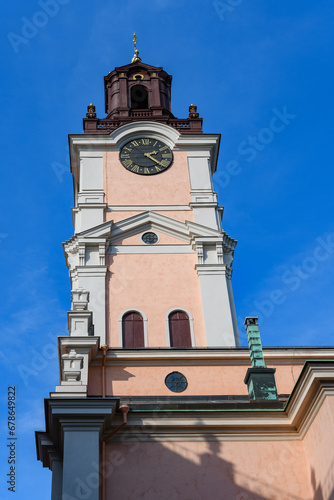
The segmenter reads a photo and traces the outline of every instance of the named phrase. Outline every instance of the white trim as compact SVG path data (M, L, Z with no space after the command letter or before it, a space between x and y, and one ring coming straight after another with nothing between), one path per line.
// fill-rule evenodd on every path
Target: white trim
M103 158L103 151L99 151L93 150L94 151L84 150L80 150L80 159L85 158Z
M107 207L106 211L179 211L177 210L184 211L191 211L192 209L187 205L123 205L113 205Z
M76 234L77 237L82 238L104 238L108 237L111 231L113 223L113 221L106 221L108 222L103 222L103 223L93 227L80 232Z
M246 368L250 366L250 356L248 347L218 348L175 349L171 350L167 348L152 348L145 350L139 350L134 353L130 350L124 349L110 349L107 353L106 364L114 366L139 366L156 361L160 366L167 365L179 366L182 364L191 362L201 366L244 366L246 372ZM284 366L292 364L294 366L303 366L306 360L326 360L332 361L334 357L334 348L292 348L294 347L271 348L263 347L264 356L266 360L267 364L275 364L275 366ZM77 339L81 342L88 342L95 337L74 338L70 337L62 337L62 345L71 348L76 345ZM102 358L101 351L92 362L92 366L101 366ZM61 352L68 352L64 350Z
M165 318L166 338L167 343L167 347L171 347L170 344L169 320L169 315L174 311L180 311L184 312L188 315L190 327L191 343L191 348L196 347L195 342L194 330L193 321L193 317L189 310L186 309L182 307L173 307L167 311Z
M163 245L153 244L151 245L143 243L142 245L115 245L111 246L107 252L107 254L113 254L111 255L120 254L193 254L194 250L192 249L191 245Z
M195 267L199 276L204 275L228 275L230 274L228 266L225 264L196 264Z
M128 308L121 313L118 320L119 324L119 345L122 349L123 348L122 327L122 320L124 315L130 312L136 312L138 313L142 316L143 320L144 334L144 347L147 348L148 346L148 336L147 321L148 321L147 317L143 311L136 308Z
M119 239L118 235L135 230L135 233L143 232L149 228L154 228L159 232L159 228L167 234L171 234L188 242L190 238L188 229L185 223L155 212L147 211L129 217L114 224L112 229L111 242Z
M120 149L128 142L139 137L155 138L164 142L172 149L173 149L176 142L180 136L180 133L171 127L160 123L149 121L144 121L140 122L132 122L118 128L110 134L110 138L114 139L119 149Z

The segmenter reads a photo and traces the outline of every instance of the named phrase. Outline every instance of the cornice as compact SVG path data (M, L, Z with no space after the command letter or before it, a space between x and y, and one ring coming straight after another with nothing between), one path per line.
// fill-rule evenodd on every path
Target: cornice
M250 357L248 348L238 348L233 347L229 348L152 348L134 349L112 348L107 351L106 358L106 365L114 366L133 365L142 365L146 363L160 365L167 365L183 363L189 365L233 365L250 366ZM326 361L334 359L334 348L288 348L262 348L267 365L288 365L292 363L302 365L307 361L311 361L315 360ZM102 352L98 351L93 365L97 366L101 366L102 358ZM61 337L65 339L69 337Z
M110 428L111 422L119 405L119 398L87 398L74 400L69 398L50 399L44 399L45 411L45 431L38 431L35 433L37 450L37 458L42 461L44 467L49 467L52 471L52 460L56 457L62 458L63 448L63 436L65 431L77 430L84 431L91 429L98 430L101 438L106 429Z

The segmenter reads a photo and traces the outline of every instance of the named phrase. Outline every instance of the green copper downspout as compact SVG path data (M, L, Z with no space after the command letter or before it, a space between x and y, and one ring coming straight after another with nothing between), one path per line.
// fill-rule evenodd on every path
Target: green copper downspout
M257 317L246 317L245 322L249 347L252 366L253 367L248 369L244 380L248 387L249 396L251 400L278 400L275 378L275 368L267 368L264 359Z

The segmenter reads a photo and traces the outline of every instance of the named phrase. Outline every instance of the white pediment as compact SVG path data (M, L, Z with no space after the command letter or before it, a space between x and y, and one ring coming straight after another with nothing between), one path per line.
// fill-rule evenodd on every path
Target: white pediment
M69 243L92 243L107 239L110 245L120 240L125 240L130 237L145 231L152 230L171 236L186 245L202 242L210 243L222 242L231 249L235 247L236 241L232 239L224 232L189 221L182 222L153 211L145 211L117 222L109 221L95 227L76 234L74 238L65 243L66 247Z
M99 225L81 232L76 234L76 236L79 241L83 239L83 240L88 239L90 240L95 239L104 239L109 237L111 233L111 229L113 224L113 221L108 221L101 224Z
M186 244L190 244L191 236L185 223L176 220L157 213L152 211L146 211L118 222L114 224L112 228L110 242L112 243L118 240L127 238L144 231L153 230L169 235L180 240Z

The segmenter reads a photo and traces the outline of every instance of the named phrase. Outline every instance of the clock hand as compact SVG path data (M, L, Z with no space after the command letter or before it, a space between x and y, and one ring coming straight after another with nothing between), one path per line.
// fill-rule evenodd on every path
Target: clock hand
M161 166L165 166L163 165L162 164L162 163L157 160L156 159L152 157L150 153L144 153L144 156L150 159L156 163Z

